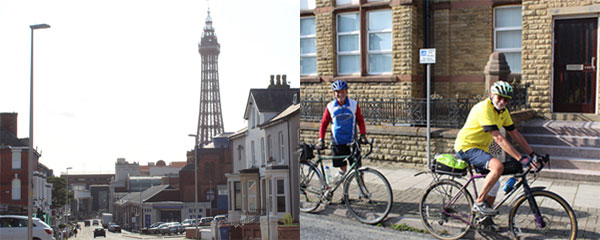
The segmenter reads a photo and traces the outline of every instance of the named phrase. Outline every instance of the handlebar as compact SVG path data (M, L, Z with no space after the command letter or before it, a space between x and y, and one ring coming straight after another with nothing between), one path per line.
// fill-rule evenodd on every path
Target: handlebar
M538 169L533 173L537 173L541 171L545 165L549 163L550 162L550 158L548 154L547 154L544 156L538 155L536 154L530 159L527 165L527 170L522 173L518 174L515 174L515 176L520 178L521 177L526 175L532 171L533 170L534 170L533 164L536 163L542 163L540 164L539 165L539 169Z

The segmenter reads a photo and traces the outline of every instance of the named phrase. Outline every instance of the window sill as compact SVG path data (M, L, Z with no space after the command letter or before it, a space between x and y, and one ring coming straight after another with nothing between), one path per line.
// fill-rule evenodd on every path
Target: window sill
M380 76L339 76L333 77L333 81L339 80L343 80L347 82L396 82L397 80L398 79L394 76L390 75L384 75Z
M318 76L301 76L300 78L300 82L303 83L316 83L321 82L321 78Z

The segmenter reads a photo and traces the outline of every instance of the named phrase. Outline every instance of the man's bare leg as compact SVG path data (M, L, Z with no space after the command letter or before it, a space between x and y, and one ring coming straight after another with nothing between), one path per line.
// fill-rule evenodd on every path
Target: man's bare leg
M487 195L494 185L498 180L502 173L504 169L504 166L501 161L495 158L493 158L489 161L488 165L488 169L491 171L487 175L484 181L481 191L476 201L477 203L481 203L485 201L488 196ZM495 196L494 199L495 201Z

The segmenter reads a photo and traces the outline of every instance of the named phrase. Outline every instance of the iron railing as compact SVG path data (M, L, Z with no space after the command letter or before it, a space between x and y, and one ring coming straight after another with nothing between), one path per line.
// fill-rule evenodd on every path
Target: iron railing
M368 124L379 125L422 126L427 125L427 102L426 98L383 98L379 99L356 99L359 103L363 117ZM443 98L434 96L431 100L431 127L460 128L464 124L471 108L484 98L479 97L471 98ZM315 122L319 122L327 103L332 100L329 98L306 98L301 100L301 121ZM527 90L529 85L515 87L515 91L514 96L508 107L511 112L514 111L529 108L527 100Z

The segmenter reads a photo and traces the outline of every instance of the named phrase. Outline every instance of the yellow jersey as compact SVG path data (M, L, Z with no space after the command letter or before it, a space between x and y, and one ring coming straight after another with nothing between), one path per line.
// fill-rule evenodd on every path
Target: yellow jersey
M458 134L454 147L455 151L466 151L473 148L477 148L489 153L489 147L493 140L493 138L490 131L497 130L503 127L507 130L511 131L515 129L512 119L508 110L497 111L494 107L489 97L487 99L476 104L471 110L464 125Z

